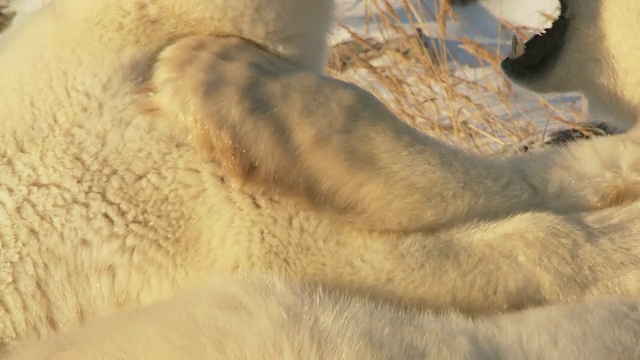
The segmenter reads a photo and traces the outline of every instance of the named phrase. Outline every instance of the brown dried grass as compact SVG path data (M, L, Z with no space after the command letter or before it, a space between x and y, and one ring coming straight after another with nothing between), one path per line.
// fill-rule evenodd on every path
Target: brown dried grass
M561 126L581 127L577 124L586 119L585 108L576 104L563 104L556 107L540 96L530 95L538 101L534 114L514 100L514 87L502 74L499 68L500 56L469 36L459 38L462 48L492 70L482 81L473 81L450 70L450 61L444 43L446 23L460 21L449 4L443 0L403 0L403 5L412 29L422 28L426 22L437 22L439 30L436 36L440 41L440 46L426 48L416 34L401 24L400 17L388 0L366 0L367 25L383 34L383 42L394 41L403 45L394 49L382 49L387 60L381 64L374 56L364 56L363 50L348 53L350 65L365 71L366 77L329 68L329 72L332 76L356 83L375 94L403 119L417 128L445 141L480 153L497 154L519 152L525 144L529 150L543 144L548 128L557 128ZM350 30L351 39L361 49L380 50L380 43L363 37ZM0 0L0 32L9 24L13 15L6 12L6 3ZM523 36L523 30L503 23L500 31L515 32ZM435 13L428 10L423 4L428 1L434 2ZM541 117L547 124L540 124Z
M582 105L565 103L555 106L541 96L530 94L538 104L533 114L531 109L523 109L514 98L514 86L504 76L499 68L500 56L468 36L459 38L464 49L491 69L492 76L488 76L481 81L470 80L451 71L445 46L437 46L427 49L406 26L402 26L399 15L387 0L367 0L367 25L383 34L384 40L401 38L412 55L408 57L393 50L385 52L386 60L381 63L355 52L349 54L350 60L361 71L354 74L367 73L365 77L329 69L330 75L354 82L372 92L404 120L421 130L447 142L481 153L498 154L518 152L525 143L530 148L543 144L549 126L554 128L572 126L586 119L585 110ZM437 22L439 30L437 37L444 45L445 26L449 21L460 22L449 4L434 0L411 1L403 0L404 10L413 29L422 28L425 22ZM350 31L351 39L365 48L375 46L374 42ZM502 23L500 31L516 32L522 35L522 30ZM432 13L423 5L425 1L434 1L438 13Z

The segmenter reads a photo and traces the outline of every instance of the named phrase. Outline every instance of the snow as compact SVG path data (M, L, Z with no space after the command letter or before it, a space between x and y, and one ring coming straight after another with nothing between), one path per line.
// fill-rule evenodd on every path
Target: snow
M438 0L386 0L397 12L402 27L410 31L419 26L429 41L446 50L449 67L452 77L461 80L461 85L457 86L456 91L467 95L470 101L485 104L491 116L505 123L506 132L517 132L520 128L534 127L539 134L549 130L563 127L563 121L574 122L585 118L577 118L585 107L580 96L570 94L538 96L516 86L510 92L508 103L493 91L481 91L477 89L509 86L495 67L481 62L462 47L461 37L467 37L486 47L490 52L505 56L509 48L511 33L500 26L498 18L511 24L539 30L549 26L551 18L559 12L559 0L481 0L476 4L455 8L456 21L447 22L445 35L439 33L438 24L433 20L438 11ZM425 97L435 98L434 104L451 109L451 113L439 111L423 111L429 118L446 125L457 114L463 113L468 103L455 104L455 100L442 98L441 84L433 83L426 85L420 75L420 69L402 69L390 59L381 58L374 61L378 65L393 68L396 74L401 73L403 82L412 88L412 92L425 92ZM350 37L349 31L353 31L362 36L381 39L387 36L381 28L371 25L367 20L367 9L371 10L375 0L338 0L338 18L341 25L332 34L330 42L338 43ZM383 98L394 96L364 68L350 69L343 77L360 85ZM17 12L16 22L43 5L48 0L11 0L11 8ZM405 12L404 2L412 2L420 7L422 13L432 15L418 18ZM479 132L491 133L506 145L505 133L494 134L493 130L474 123ZM544 109L540 102L549 104L554 110ZM470 87L467 81L473 81L475 85ZM420 104L406 104L410 106L423 106Z
M515 25L537 29L542 29L550 25L549 16L556 16L559 12L559 0L485 0L480 4L475 4L456 8L456 14L460 20L459 24L448 23L447 34L452 37L459 37L471 34L476 40L489 41L496 41L500 36L498 32L500 19ZM366 0L338 0L338 17L343 24L359 33L375 37L380 34L368 33L366 25ZM414 3L420 3L426 13L437 15L437 1L431 0L413 0ZM407 16L404 11L403 0L390 0L387 2L395 8L403 21L407 22ZM434 22L427 20L421 25L426 32L437 30ZM341 40L348 36L344 31L340 31L334 39ZM502 40L510 40L510 35L503 34Z
M476 4L455 8L456 21L448 21L444 35L439 30L434 15L438 13L438 0L410 0L421 8L421 13L429 15L418 20L406 14L404 3L408 0L387 0L396 12L403 28L410 32L418 26L432 44L446 48L449 71L461 83L455 89L458 94L466 94L469 100L456 104L455 100L443 98L437 84L424 84L424 78L414 79L420 71L394 70L404 74L404 83L416 88L414 92L432 93L441 106L434 106L439 111L423 112L432 122L434 118L440 123L446 124L453 118L459 115L470 102L485 104L491 117L504 123L505 128L502 134L479 123L474 124L480 132L492 133L496 138L493 145L523 145L510 143L506 135L511 132L518 132L518 128L534 128L533 132L539 135L538 141L546 133L566 127L566 123L575 123L586 119L582 97L576 94L550 94L539 96L513 84L507 103L497 92L477 89L494 89L498 86L511 86L510 84L496 85L505 82L499 69L486 63L479 62L477 58L465 50L461 38L469 38L482 45L490 52L505 57L510 49L512 31L506 31L500 22L529 29L529 35L550 26L552 19L559 15L559 0L481 0ZM376 39L385 38L378 28L367 23L367 2L371 13L371 1L361 0L341 0L338 13L342 24L362 36ZM365 69L354 69L343 77L372 91L380 98L391 96L385 88L376 83L375 77ZM339 27L330 40L339 42L349 37L349 31ZM397 68L399 64L391 59L379 59L375 65ZM448 107L453 110L449 113L440 111ZM474 86L468 86L469 82L461 80L473 81Z

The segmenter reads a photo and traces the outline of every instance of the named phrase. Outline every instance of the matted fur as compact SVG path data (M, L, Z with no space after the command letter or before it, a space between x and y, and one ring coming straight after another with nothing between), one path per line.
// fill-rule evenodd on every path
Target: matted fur
M279 273L299 281L435 310L454 309L474 315L575 300L598 294L640 295L640 204L634 201L634 166L639 144L624 137L571 145L566 149L501 161L471 155L441 143L403 124L365 90L322 76L321 68L332 5L330 0L253 0L249 1L183 0L55 0L34 16L4 34L0 42L0 110L0 342L24 336L43 337L119 309L154 303L206 278L245 271ZM623 173L616 180L618 196L610 197L610 175L619 169ZM567 158L595 157L601 163L566 163ZM554 324L540 323L539 331L554 334Z

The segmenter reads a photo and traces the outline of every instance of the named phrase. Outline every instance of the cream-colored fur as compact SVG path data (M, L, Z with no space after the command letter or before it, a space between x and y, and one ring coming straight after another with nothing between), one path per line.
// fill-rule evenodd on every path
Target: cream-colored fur
M249 2L213 0L55 0L40 12L3 35L0 45L0 108L4 112L0 124L0 342L24 335L43 336L120 308L155 302L207 277L245 271L279 273L295 279L437 310L451 308L474 314L513 309L607 293L640 295L640 223L636 221L640 204L614 200L625 205L613 209L608 202L593 204L589 195L599 187L574 191L571 186L590 169L592 182L610 175L609 168L570 167L559 161L580 148L503 162L474 156L438 142L406 126L363 89L321 76L321 68L331 11L330 0L253 0ZM564 214L543 209L570 210L603 208L596 212ZM613 158L619 142L603 148L602 158ZM537 169L536 178L525 173Z
M623 129L634 128L640 116L640 72L636 61L640 56L640 47L634 39L640 28L636 20L640 15L640 3L629 0L563 0L568 8L569 30L557 62L540 77L525 79L512 78L521 85L539 92L557 92L578 91L585 94L588 99L590 111Z
M242 46L240 39L214 40L193 37L168 50L156 68L155 86L162 90L152 90L150 96L163 105L169 115L200 119L194 125L202 153L209 158L217 158L227 172L242 180L245 190L290 195L310 207L370 229L383 230L435 230L473 220L492 221L527 211L552 211L558 213L570 213L607 208L636 200L640 194L640 143L630 134L506 159L498 159L476 156L442 143L419 132L402 122L369 93L352 85L291 66L254 47ZM192 48L207 49L189 57L187 64L194 72L208 76L208 80L200 77L176 82L163 74L178 74ZM211 98L227 99L228 107L221 109ZM182 105L186 101L191 105L185 115Z
M560 359L566 360L637 359L640 355L640 312L637 303L614 297L597 298L575 304L551 306L474 321L459 315L451 314L438 315L427 312L414 311L364 298L356 297L278 279L253 277L220 279L209 281L195 289L185 291L170 300L139 309L117 313L109 318L90 321L84 326L42 341L26 341L11 348L4 360L113 360L156 359L161 360L248 359L399 359L477 360Z

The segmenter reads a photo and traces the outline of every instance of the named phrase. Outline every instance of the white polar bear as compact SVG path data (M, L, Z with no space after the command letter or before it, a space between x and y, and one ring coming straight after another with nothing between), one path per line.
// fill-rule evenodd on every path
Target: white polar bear
M0 125L0 342L27 335L43 336L120 308L155 302L209 276L249 271L279 273L307 282L435 309L455 309L475 315L607 293L639 295L640 265L640 203L631 202L614 209L568 189L585 174L585 166L568 166L560 161L567 152L554 152L504 161L467 154L417 132L395 117L371 95L357 87L322 76L326 34L331 23L331 0L154 0L56 0L5 34L0 41L0 109L4 109ZM594 168L590 178L595 183L609 174L609 168ZM540 209L580 210L602 207L601 211L565 214ZM597 145L575 144L572 149L597 149ZM617 148L602 148L605 155L615 158ZM633 154L634 142L624 154ZM535 178L524 175L537 169Z
M626 0L590 0L586 1L568 0L560 0L560 15L546 32L537 35L524 44L514 37L514 54L503 61L502 67L507 75L517 83L538 92L562 92L579 91L587 97L590 111L623 129L634 128L640 116L640 74L636 61L640 55L640 46L631 40L638 31L637 16L640 12L637 3Z
M206 123L217 133L206 136L211 148L221 141L234 148L233 162L219 161L239 177L259 189L293 194L316 210L324 208L367 228L383 230L412 229L432 230L470 219L492 220L515 212L545 209L560 212L587 211L615 206L637 200L640 195L638 135L628 134L587 144L577 144L565 149L516 157L502 161L477 157L449 147L399 124L396 117L369 95L336 81L302 72L295 74L281 69L244 67L253 73L253 88L268 87L272 98L246 91L248 84L235 82L230 64L216 63L216 74L211 74L220 88L243 95L231 112ZM542 72L527 77L529 63L541 62L543 69L551 69L553 55L568 53L580 58L581 48L597 54L613 47L624 57L630 42L609 42L593 35L583 23L600 22L599 2L575 3L567 0L562 3L560 16L551 29L526 44L532 49L518 59L506 59L503 66L511 78L536 90L579 91L594 95L592 103L610 103L620 114L616 101L609 101L605 94L616 83L591 81L591 72L612 74L611 78L623 77L635 68L615 59L607 59L597 66L588 58L573 82L566 82L564 67L559 70L559 76ZM206 96L190 100L198 109L193 113L206 114L214 111L208 100ZM268 103L279 111L254 115L258 104ZM581 21L569 21L566 15L570 6L580 9ZM611 18L626 2L607 8ZM354 163L370 165L365 169L375 169L375 174L355 167ZM277 106L279 97L287 99L289 107ZM555 42L556 34L567 31L568 35ZM269 149L269 161L265 160L264 149ZM333 107L317 106L332 101ZM636 10L629 5L632 20ZM553 88L556 82L569 85ZM278 131L286 135L284 142ZM252 63L248 55L244 62Z
M239 277L219 278L183 292L169 300L141 308L117 313L107 318L89 321L83 326L41 341L28 341L9 348L2 358L8 360L162 359L167 360L242 359L470 359L479 360L556 359L571 360L636 359L640 357L640 311L637 303L614 297L598 298L575 304L556 305L483 319L471 320L460 315L448 314L439 315L403 308L362 297L350 296L286 280L253 276L248 278Z

